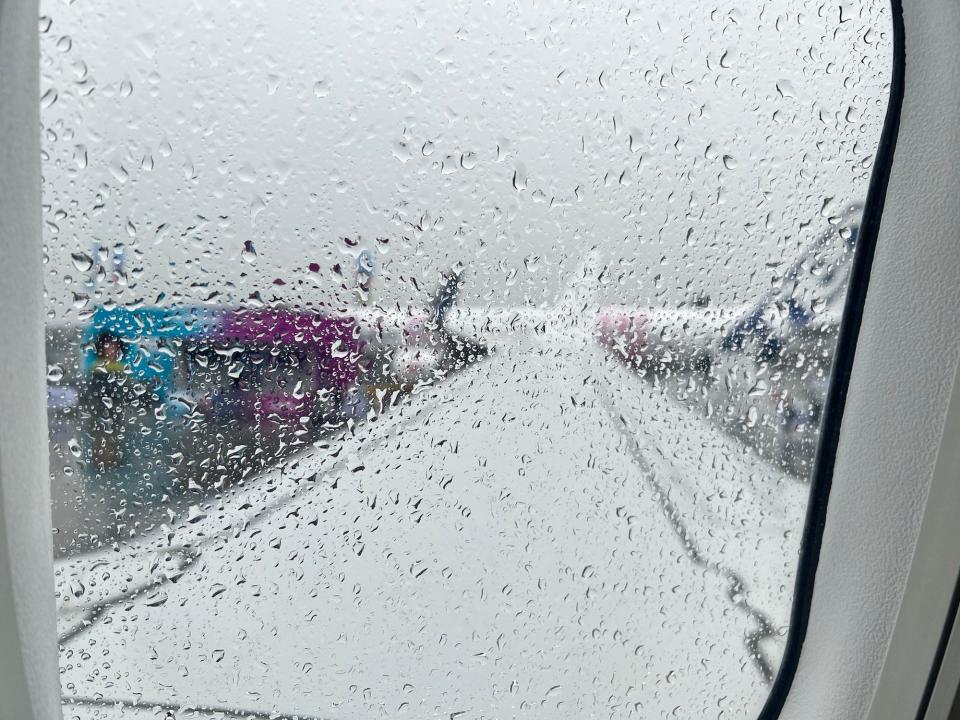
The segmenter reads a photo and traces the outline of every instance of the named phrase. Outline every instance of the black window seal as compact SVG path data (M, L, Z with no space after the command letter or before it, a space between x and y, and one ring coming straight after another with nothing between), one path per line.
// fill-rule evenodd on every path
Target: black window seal
M901 0L891 0L892 40L892 70L887 108L865 202L857 245L852 262L847 293L822 420L799 556L789 631L781 664L758 720L774 720L779 717L793 685L808 626L845 403L861 325L862 316L899 130L904 91L905 57L903 12Z

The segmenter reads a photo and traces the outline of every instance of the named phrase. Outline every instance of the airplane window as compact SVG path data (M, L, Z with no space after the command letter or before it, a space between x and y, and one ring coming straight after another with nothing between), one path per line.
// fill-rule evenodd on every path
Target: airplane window
M61 678L65 718L159 717L754 718L769 694L785 649L814 459L852 259L887 102L891 76L891 9L883 2L677 3L456 2L42 1L41 46L48 404Z

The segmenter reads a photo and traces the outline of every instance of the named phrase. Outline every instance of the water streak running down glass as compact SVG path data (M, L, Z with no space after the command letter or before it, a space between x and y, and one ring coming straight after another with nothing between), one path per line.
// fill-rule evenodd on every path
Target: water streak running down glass
M65 717L534 718L753 718L766 699L785 647L809 485L852 256L886 106L891 64L890 10L884 2L654 3L470 2L42 1L40 24L49 418L62 691Z

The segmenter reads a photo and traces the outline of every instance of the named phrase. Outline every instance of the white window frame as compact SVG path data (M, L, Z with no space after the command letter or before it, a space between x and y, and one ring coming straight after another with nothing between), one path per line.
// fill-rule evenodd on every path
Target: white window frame
M954 0L904 0L905 82L899 130L843 414L805 636L799 639L797 671L781 679L783 708L771 707L769 716L792 720L819 718L863 718L893 720L916 717L926 701L926 718L944 717L960 678L960 638L944 641L960 564L960 399L956 381L960 346L960 161L960 5ZM38 6L36 0L0 0L0 244L5 256L0 281L0 335L5 350L0 369L0 625L0 718L51 720L60 715L45 419L40 189Z

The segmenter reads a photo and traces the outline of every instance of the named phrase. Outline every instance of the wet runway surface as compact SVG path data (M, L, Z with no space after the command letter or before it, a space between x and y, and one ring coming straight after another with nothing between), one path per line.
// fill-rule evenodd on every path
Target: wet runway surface
M127 450L138 462L99 474L103 489L89 494L78 517L60 523L61 548L90 550L58 563L65 696L90 717L114 717L98 701L105 697L126 705L143 702L291 715L359 717L392 706L397 717L448 716L469 708L478 717L502 716L522 707L530 718L589 713L600 700L633 707L642 716L660 716L683 699L686 715L694 716L721 701L732 717L748 716L764 698L785 639L806 486L758 459L687 406L675 403L597 348L565 347L559 338L518 337L500 346L491 358L408 398L374 421L314 438L277 433L271 447L250 443L236 453L244 480L222 474L219 488L194 479L223 466L232 446L226 434L196 435L209 454L197 452L170 466L184 438L160 434ZM71 658L94 648L109 661L77 664ZM524 687L510 688L520 666L528 678ZM63 486L79 493L76 469ZM251 466L247 447L262 449Z

